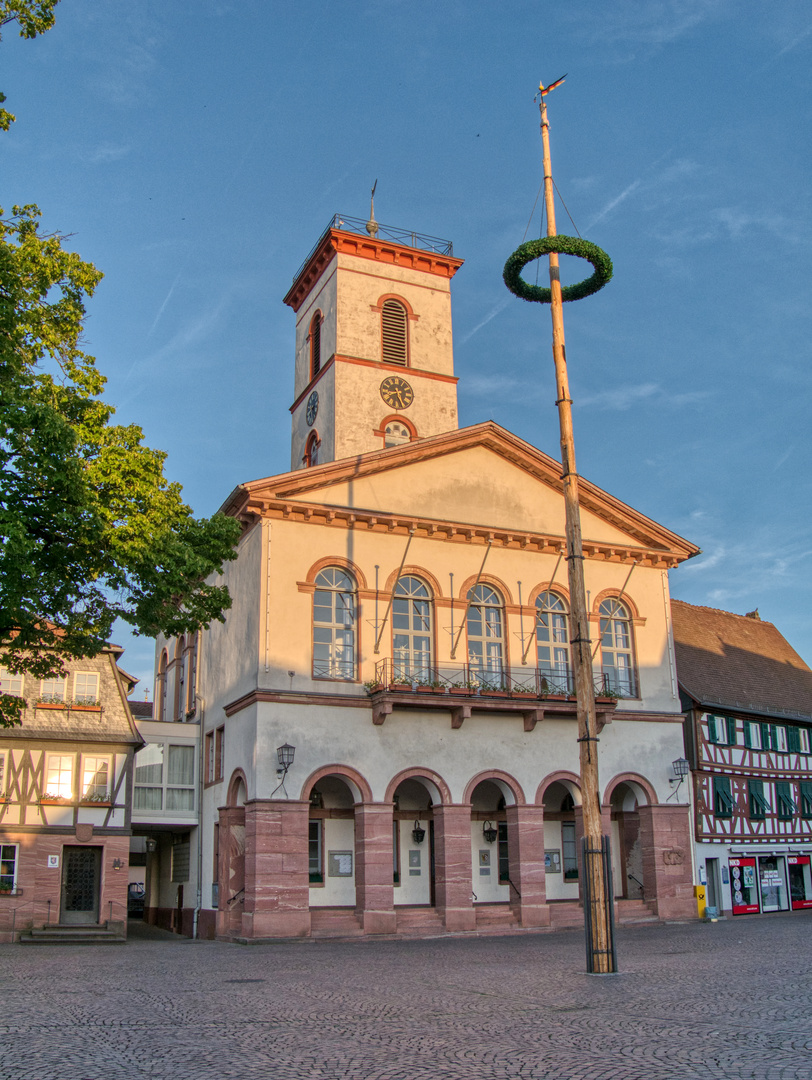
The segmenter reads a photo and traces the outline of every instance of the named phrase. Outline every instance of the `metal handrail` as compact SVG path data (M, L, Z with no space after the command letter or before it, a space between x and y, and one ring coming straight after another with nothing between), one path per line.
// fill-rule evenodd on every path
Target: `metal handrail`
M385 239L405 246L428 251L438 255L453 256L453 245L450 241L414 231L387 226L376 221L377 231L374 235L376 239ZM329 230L336 229L365 236L370 235L367 230L367 222L362 219L340 214L335 214L293 276L293 281L297 279L320 245Z
M527 695L540 698L555 697L575 697L574 681L571 672L552 672L548 669L526 667L514 668L466 663L450 665L430 664L424 656L406 659L384 658L376 664L374 685L389 688L395 686L417 692L426 689L439 693L460 693L484 696L499 694ZM594 681L595 693L599 696L618 697L606 675L598 675Z

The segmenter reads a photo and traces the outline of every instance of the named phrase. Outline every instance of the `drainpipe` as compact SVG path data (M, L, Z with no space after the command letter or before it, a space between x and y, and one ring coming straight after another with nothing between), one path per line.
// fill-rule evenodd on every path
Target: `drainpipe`
M198 712L199 734L198 816L197 855L197 880L196 903L193 915L193 928L192 939L198 939L198 930L199 916L202 906L202 843L203 839L202 816L202 803L203 795L205 743L204 732L205 699L197 693L200 682L201 667L203 660L203 629L198 630L195 697Z

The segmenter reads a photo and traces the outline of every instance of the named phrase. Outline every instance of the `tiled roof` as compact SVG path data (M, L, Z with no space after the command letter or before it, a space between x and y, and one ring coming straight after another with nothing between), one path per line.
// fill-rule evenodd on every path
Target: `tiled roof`
M138 719L151 719L153 715L153 702L129 700L128 703L133 716Z
M776 715L786 714L812 719L812 671L773 625L756 617L738 615L720 610L672 600L673 625L679 683L684 692L698 702Z

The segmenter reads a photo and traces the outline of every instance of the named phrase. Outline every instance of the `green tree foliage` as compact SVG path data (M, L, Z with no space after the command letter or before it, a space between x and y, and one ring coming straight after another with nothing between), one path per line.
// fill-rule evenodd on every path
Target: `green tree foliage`
M96 655L104 645L117 616L131 624L137 633L177 635L222 618L231 601L225 586L205 583L233 555L240 523L219 513L208 520L194 520L178 486L163 477L164 453L143 446L141 428L110 423L115 410L101 398L105 381L92 358L80 349L85 304L103 275L64 246L62 236L41 234L37 207L15 207L10 217L0 215L0 665L41 677L62 671L62 659ZM0 693L0 726L19 722L21 706L19 699Z
M0 0L0 28L15 22L19 25L19 36L26 38L33 38L51 29L55 21L54 9L59 0ZM2 108L2 104L6 99L4 94L0 93L0 130L7 130L15 119L14 115Z

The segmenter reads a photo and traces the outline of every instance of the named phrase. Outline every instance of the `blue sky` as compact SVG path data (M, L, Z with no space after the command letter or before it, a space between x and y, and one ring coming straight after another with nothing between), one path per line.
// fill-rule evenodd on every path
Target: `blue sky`
M541 145L534 94L539 81L570 75L549 99L554 178L580 233L610 253L615 279L601 293L564 309L579 472L613 494L699 545L704 554L671 574L673 596L741 613L757 608L812 663L812 562L810 416L812 308L810 304L812 7L804 0L769 5L743 0L602 0L471 2L200 0L61 0L52 32L25 42L8 26L0 50L0 85L18 122L2 140L2 204L38 202L47 228L71 234L70 245L106 273L89 308L86 335L122 421L142 424L148 444L168 451L167 470L200 516L214 512L237 483L288 469L294 314L281 303L293 274L334 213L366 217L370 185L377 177L376 217L385 224L449 238L465 263L452 284L461 425L493 419L552 455L559 454L548 308L512 298L500 278L505 260L525 237L539 236ZM125 666L152 687L152 646L121 631ZM581 280L587 264L565 259L564 280ZM573 231L559 204L558 231Z

